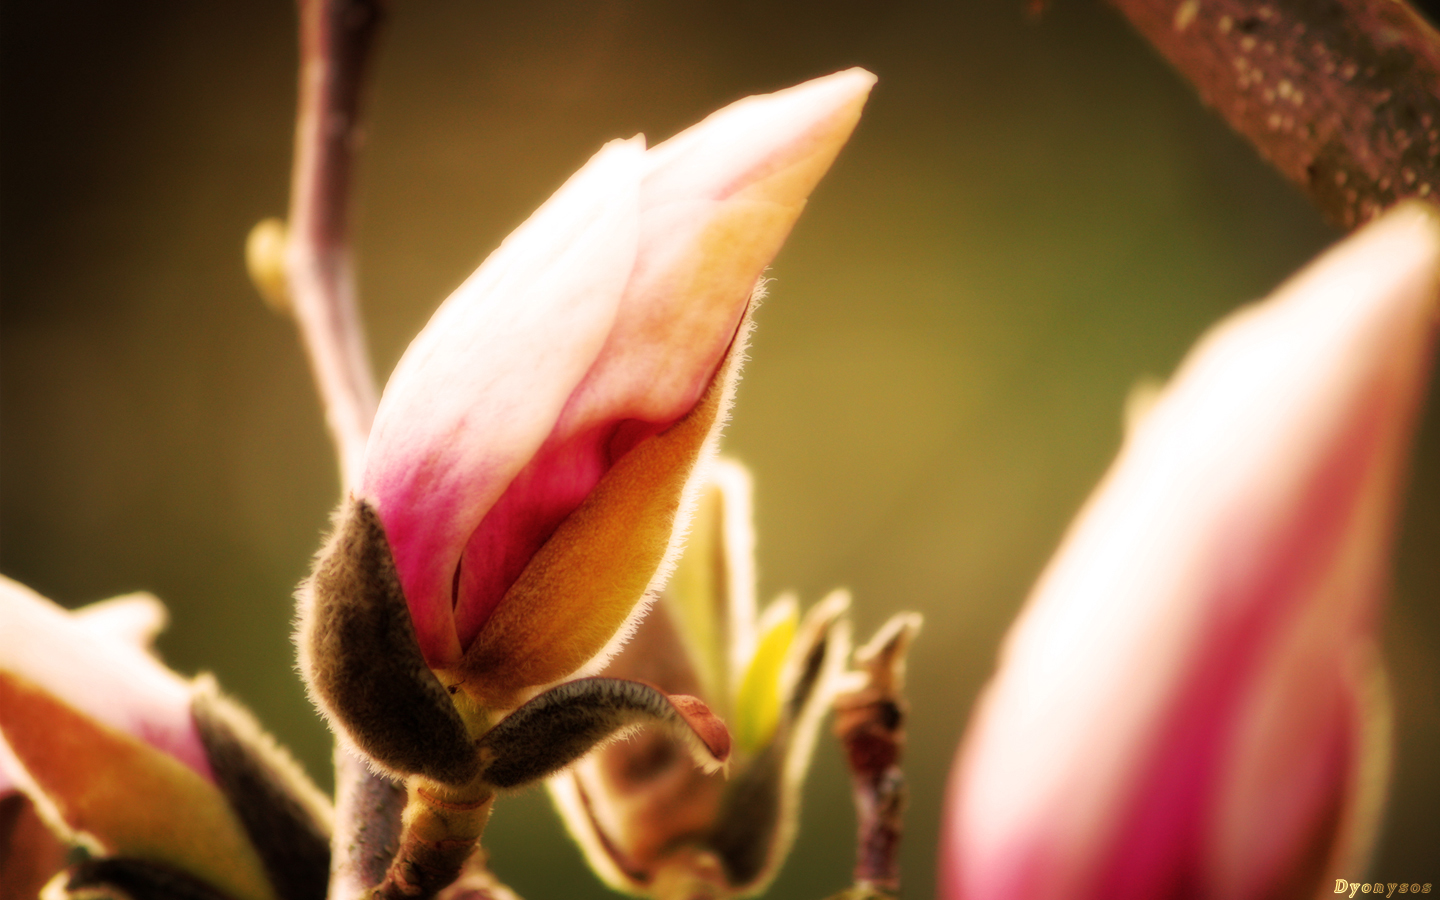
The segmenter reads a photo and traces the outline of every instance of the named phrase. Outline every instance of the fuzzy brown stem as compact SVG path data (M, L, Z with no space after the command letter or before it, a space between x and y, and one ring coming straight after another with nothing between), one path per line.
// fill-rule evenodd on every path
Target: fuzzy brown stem
M494 794L488 785L478 782L458 788L441 784L419 776L410 778L403 830L398 850L383 880L370 895L370 900L429 900L456 881L477 848L492 807Z
M360 136L359 105L364 76L383 11L381 0L299 0L300 48L299 100L285 264L290 299L312 367L330 430L339 450L343 482L347 488L357 483L377 395L359 315L348 235L350 185Z
M1348 228L1359 225L1402 198L1430 196L1440 191L1440 34L1403 0L1111 0L1222 116L1290 180L1301 186L1330 221Z

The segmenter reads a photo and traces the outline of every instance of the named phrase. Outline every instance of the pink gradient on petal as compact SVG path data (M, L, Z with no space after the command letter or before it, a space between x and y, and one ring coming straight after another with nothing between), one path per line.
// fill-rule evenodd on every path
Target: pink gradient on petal
M406 353L384 393L367 453L362 493L374 501L387 532L422 651L433 668L455 664L533 556L625 451L683 418L696 405L725 358L758 281L817 181L852 131L874 76L853 69L772 95L742 100L642 156L639 140L608 145L512 236L441 308Z
M487 515L466 546L459 594L466 600L456 609L456 628L463 646L472 641L508 588L517 579L539 547L546 542L566 516L576 509L620 456L642 438L663 430L664 425L630 422L606 423L562 441L558 433L534 456ZM616 450L617 437L624 439Z
M853 129L875 77L862 69L849 69L776 93L742 99L646 152L647 172L640 189L641 233L636 260L616 324L596 365L577 388L565 415L573 428L598 418L633 418L657 423L674 422L694 405L719 367L758 279L783 243L812 189ZM724 228L738 217L750 223L736 234Z
M538 451L483 520L466 546L460 577L460 602L455 611L456 630L463 647L474 639L506 591L567 516L580 505L619 458L643 440L667 429L688 411L688 406L677 418L660 422L629 419L599 423L578 434L567 434L563 426L570 424L564 412L550 440Z
M1263 897L1275 894L1274 886L1283 883L1314 844L1324 850L1339 837L1338 829L1361 752L1355 710L1344 702L1342 693L1335 690L1327 699L1333 700L1327 715L1290 741L1283 776L1266 785L1259 802L1250 804L1251 822L1263 817L1264 827L1248 827L1246 846L1226 848L1218 845L1236 842L1227 835L1216 836L1216 830L1227 822L1211 806L1212 825L1208 872L1215 896Z
M463 650L455 627L455 575L472 534L528 461L545 444L572 391L601 350L634 260L643 146L634 141L609 143L509 238L443 305L406 351L382 397L368 447L361 492L375 503L389 540L423 654L434 668L454 664ZM497 597L466 601L492 606Z
M1131 434L1119 458L1076 521L1006 641L999 671L980 700L951 780L941 870L944 898L1260 898L1318 877L1341 805L1361 764L1351 672L1357 654L1373 644L1408 441L1432 353L1440 231L1433 213L1412 205L1358 233L1280 289L1272 300L1234 316L1199 343L1158 403ZM1263 839L1231 840L1243 823Z
M874 76L852 69L781 92L739 101L646 153L647 172L640 186L640 235L634 264L613 329L591 369L575 388L546 443L507 490L469 542L461 582L467 610L456 614L462 644L468 644L533 554L625 451L646 437L664 431L689 412L712 381L732 343L751 294L774 250L751 262L708 271L712 256L725 252L704 247L707 229L730 211L726 201L763 178L820 154L833 157L840 147L835 134L848 135ZM767 197L762 203L801 205L812 184L794 196ZM769 230L763 236L777 248L789 231L789 221L781 231Z
M190 711L190 684L123 636L112 636L84 621L83 610L74 615L16 582L0 577L0 667L24 678L93 719L162 750L213 782L213 774Z
M1184 895L1186 888L1208 883L1207 839L1215 804L1223 800L1225 770L1242 706L1257 687L1256 678L1268 655L1322 585L1355 518L1365 477L1386 447L1382 416L1394 413L1380 396L1373 402L1357 401L1357 420L1342 432L1327 461L1321 463L1310 486L1272 531L1253 521L1242 497L1228 522L1218 522L1212 590L1205 600L1211 617L1204 632L1194 635L1195 653L1186 685L1174 698L1168 722L1158 728L1153 745L1140 755L1151 760L1151 768L1134 778L1135 801L1129 810L1118 815L1125 824L1113 835L1113 857L1103 866L1094 895L1122 899ZM1310 833L1309 811L1329 803L1338 781L1317 784L1318 793L1293 798L1304 813L1285 808L1265 810L1272 842L1290 852ZM1306 751L1318 740L1324 747L1345 718L1337 703L1330 703L1342 717L1321 722L1320 734L1287 734L1287 749ZM1349 768L1338 759L1326 768L1338 780ZM1317 675L1334 686L1333 674L1320 670ZM1282 821L1300 833L1280 834Z

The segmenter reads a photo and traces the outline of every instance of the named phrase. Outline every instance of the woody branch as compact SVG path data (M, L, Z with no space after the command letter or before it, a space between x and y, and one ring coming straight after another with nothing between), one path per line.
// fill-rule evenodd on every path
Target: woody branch
M343 484L349 489L357 480L378 399L359 314L349 236L350 185L360 139L359 106L363 80L383 10L380 0L300 0L300 67L296 141L285 262L289 299L309 357L332 436L339 450Z
M1403 0L1111 0L1134 25L1238 132L1250 141L1268 161L1304 190L1328 219L1349 229L1362 223L1402 198L1431 197L1440 189L1440 34Z
M331 436L338 452L343 488L348 491L358 479L378 398L359 314L349 236L350 190L360 137L359 108L364 78L383 12L382 0L299 0L300 59L297 120L288 227L264 221L252 232L247 248L248 265L263 295L293 314L313 372ZM336 749L336 825L332 840L332 869L328 895L335 900L349 900L380 882L396 850L406 798L404 788L372 773L366 764L341 746Z

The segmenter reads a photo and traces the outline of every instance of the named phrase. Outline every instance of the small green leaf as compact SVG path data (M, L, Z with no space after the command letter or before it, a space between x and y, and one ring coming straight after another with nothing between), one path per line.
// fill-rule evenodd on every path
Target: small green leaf
M721 540L723 499L717 486L709 485L701 494L684 550L666 587L662 601L671 614L683 646L694 668L705 696L714 698L724 696L724 675L723 608L725 585L725 570Z
M670 611L682 643L701 682L701 693L724 718L732 717L732 694L753 645L755 624L754 571L754 539L751 508L751 478L743 464L722 457L713 461L698 503L689 538L660 602Z
M798 627L798 613L795 598L785 596L771 604L762 616L759 625L760 636L754 653L746 669L737 693L733 717L737 745L743 754L751 754L766 744L774 733L780 718L781 706L781 675Z

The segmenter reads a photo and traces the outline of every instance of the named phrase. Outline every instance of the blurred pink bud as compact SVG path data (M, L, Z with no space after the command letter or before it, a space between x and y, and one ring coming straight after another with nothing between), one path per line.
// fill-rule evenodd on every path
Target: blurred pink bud
M409 348L386 386L369 443L359 496L373 504L385 529L424 658L433 669L456 665L546 543L583 502L600 492L622 456L685 419L709 392L729 393L722 370L743 339L741 324L762 273L780 247L809 194L852 132L874 77L854 68L771 95L743 99L648 152L641 137L606 145L514 234L443 304ZM625 608L633 606L672 548L680 491L666 487L664 528L657 545L621 550L643 576ZM722 400L686 452L686 470L714 441L710 421L724 421ZM620 623L595 623L598 651Z
M1361 869L1373 838L1388 762L1388 716L1375 636L1411 432L1429 372L1440 264L1440 222L1431 208L1409 203L1357 233L1282 286L1270 300L1233 315L1204 338L1129 437L1118 459L1075 522L1005 642L998 672L981 697L951 780L940 874L945 898L1228 898L1313 896L1327 878Z
M248 900L319 896L328 877L329 804L244 710L220 694L208 675L189 682L163 666L147 649L167 620L163 605L147 594L127 595L68 612L13 581L0 577L0 770L23 792L47 827L67 845L83 845L93 857L118 857L140 866L156 865L183 886L190 877L210 887L204 894ZM34 860L17 874L28 881L51 873ZM0 846L0 860L17 846Z
M168 618L161 602L146 593L119 597L69 612L24 586L0 575L0 673L20 677L88 717L165 752L208 780L215 780L191 712L191 685L149 653L148 646ZM4 781L5 760L0 759L0 782Z

